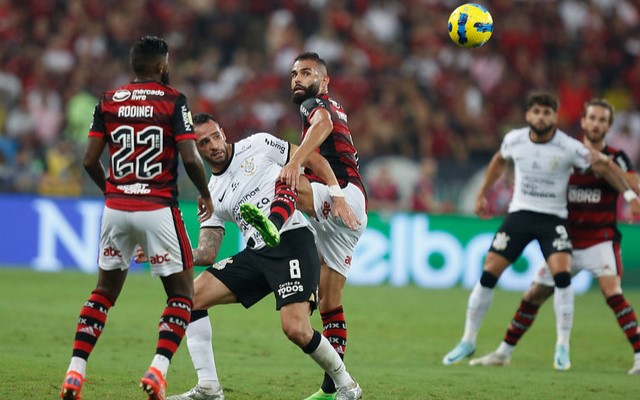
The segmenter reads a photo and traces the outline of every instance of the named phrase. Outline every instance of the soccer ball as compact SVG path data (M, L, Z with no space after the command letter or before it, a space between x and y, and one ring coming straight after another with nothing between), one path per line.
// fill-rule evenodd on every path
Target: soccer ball
M468 3L460 6L453 11L450 16L448 22L448 27L449 35L454 42L461 47L470 48L480 47L490 39L493 29L493 22L492 17L488 11L480 5L472 3Z

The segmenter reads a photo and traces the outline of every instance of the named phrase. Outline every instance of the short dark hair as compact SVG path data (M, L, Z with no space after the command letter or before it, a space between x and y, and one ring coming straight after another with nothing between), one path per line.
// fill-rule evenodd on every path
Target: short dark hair
M319 53L311 52L304 52L300 54L294 59L294 63L301 60L310 60L314 61L322 67L323 69L324 74L328 74L328 70L327 65L324 59L320 58L321 57L317 54Z
M168 46L164 39L154 36L144 36L132 45L130 52L130 63L133 69L136 74L142 74L149 73L158 62L162 62L168 53Z
M193 121L194 125L199 125L209 122L207 121L212 121L216 123L217 123L213 116L207 113L198 113L193 116Z
M613 123L615 110L613 105L607 100L603 98L594 98L584 103L582 117L586 116L587 108L591 106L599 106L609 110L610 114L609 115L609 125L611 126Z
M535 105L543 106L552 108L557 113L559 106L559 101L556 95L546 92L532 92L527 98L526 105L526 109L529 110Z

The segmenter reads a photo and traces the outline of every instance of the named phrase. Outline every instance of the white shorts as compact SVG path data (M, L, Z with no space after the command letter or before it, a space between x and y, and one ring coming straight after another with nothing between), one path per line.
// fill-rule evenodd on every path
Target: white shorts
M345 225L341 218L332 217L332 200L328 192L328 187L320 183L311 183L314 201L314 208L318 219L309 218L312 230L316 239L316 245L319 253L329 267L347 278L355 247L366 228L367 222L367 215L364 195L358 187L350 183L343 190L347 204L351 207L356 218L361 223L356 231L352 230Z
M573 249L571 272L574 275L583 270L590 272L594 278L606 276L622 276L622 264L619 244L610 241L606 241L584 249ZM534 277L533 282L546 286L554 286L554 279L548 266L545 262L537 272Z
M126 270L129 266L138 244L142 247L149 261L152 275L165 277L193 267L193 258L190 242L180 212L178 208L167 207L151 211L122 211L104 207L100 240L100 252L98 262L99 267L104 270Z

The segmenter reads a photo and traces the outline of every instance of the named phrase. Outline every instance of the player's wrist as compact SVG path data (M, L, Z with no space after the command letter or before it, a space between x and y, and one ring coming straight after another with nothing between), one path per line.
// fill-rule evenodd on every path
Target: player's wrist
M345 197L344 193L340 187L339 185L330 185L329 187L328 185L328 190L330 197L335 198L343 198Z
M634 200L638 198L638 195L631 189L627 189L624 193L623 191L623 196L626 202L629 203Z

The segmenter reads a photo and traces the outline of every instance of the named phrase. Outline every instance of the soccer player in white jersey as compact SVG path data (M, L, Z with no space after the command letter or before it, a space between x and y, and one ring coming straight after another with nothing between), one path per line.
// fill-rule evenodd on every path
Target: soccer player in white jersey
M623 269L620 246L621 234L617 227L617 208L619 193L594 173L572 173L569 182L568 209L568 229L574 248L572 260L573 273L583 270L589 271L598 281L602 293L633 350L634 363L628 374L640 374L640 333L634 309L624 296L621 285ZM496 351L470 361L470 365L489 366L508 365L518 342L533 324L540 307L553 293L554 282L547 264L541 266L532 283L525 293L502 341ZM584 143L604 153L623 170L630 186L638 188L639 179L632 162L623 150L610 147L605 143L605 137L613 121L614 108L607 100L596 98L585 103L581 124L584 131ZM561 346L568 351L556 352L553 362L554 368L561 370L569 369L571 365L568 350L573 314L557 315L557 346ZM630 191L622 194L634 214L640 211L640 206L636 192Z
M201 224L198 245L193 251L194 265L210 265L214 263L224 234L224 221L232 221L239 227L248 246L236 255L218 262L196 278L191 328L187 333L187 345L198 375L198 385L188 392L168 399L198 399L217 400L225 398L217 375L211 343L212 335L211 324L206 310L214 305L239 303L248 308L270 293L276 296L276 308L280 311L282 328L286 336L306 353L331 376L337 388L336 399L361 399L362 390L346 370L343 361L323 335L313 329L308 316L316 308L320 264L314 240L308 221L300 211L293 209L282 222L279 239L271 245L265 241L260 232L269 221L261 211L270 210L278 194L277 187L280 171L296 147L269 134L259 133L233 144L228 144L223 131L210 115L200 113L194 117L197 146L202 157L211 166L212 175L208 186L215 204L213 216ZM330 185L338 183L326 159L318 154L313 154L305 164ZM343 197L337 191L333 200L334 213L340 208L342 216L350 212ZM349 224L355 227L357 223L354 218Z
M551 272L555 286L554 306L557 314L573 312L573 294L571 286L571 260L572 244L567 231L567 190L569 177L573 170L586 170L590 168L609 182L617 190L623 192L630 188L620 170L611 166L608 157L597 151L589 148L556 128L558 101L556 97L547 93L533 93L527 99L525 118L529 126L508 132L503 139L500 150L496 152L489 164L476 200L475 212L481 217L486 217L487 201L485 195L502 173L508 160L513 160L515 177L514 192L507 215L495 235L485 260L482 275L469 296L464 333L460 342L443 359L443 365L452 365L475 353L477 335L486 312L492 303L493 290L502 272L520 256L527 245L533 240L537 240Z

